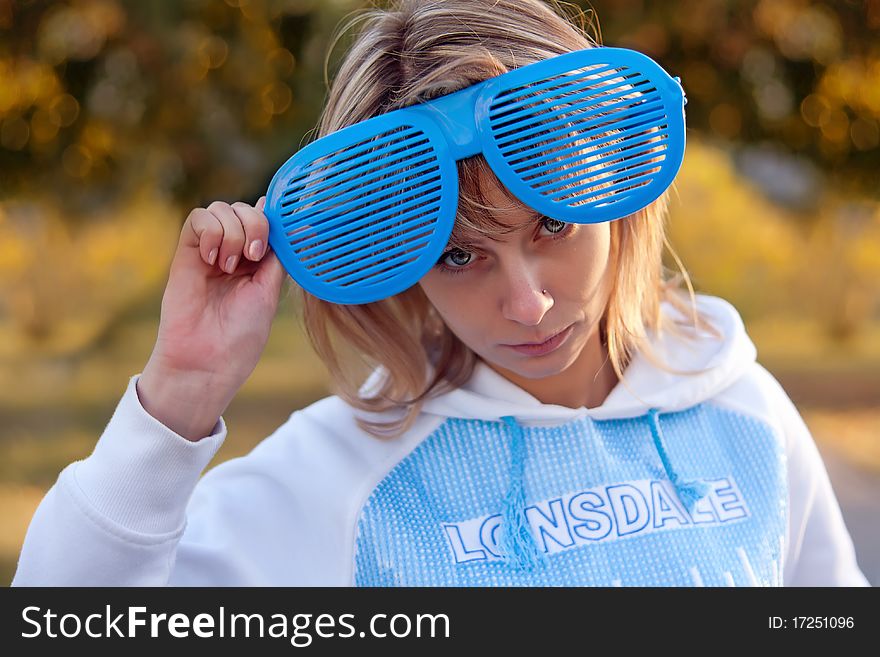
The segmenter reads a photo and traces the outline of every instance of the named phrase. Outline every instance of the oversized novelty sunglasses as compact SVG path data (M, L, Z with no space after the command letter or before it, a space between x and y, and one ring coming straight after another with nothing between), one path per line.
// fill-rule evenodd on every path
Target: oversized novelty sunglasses
M672 78L648 56L627 49L597 47L560 55L524 66L450 94L362 121L312 142L293 155L272 177L264 209L270 225L269 243L291 277L308 292L327 301L344 304L370 303L399 293L414 285L439 260L454 227L459 192L456 162L481 152L501 183L524 204L541 215L563 222L594 223L624 218L652 203L670 186L681 165L685 144L684 95L678 78Z

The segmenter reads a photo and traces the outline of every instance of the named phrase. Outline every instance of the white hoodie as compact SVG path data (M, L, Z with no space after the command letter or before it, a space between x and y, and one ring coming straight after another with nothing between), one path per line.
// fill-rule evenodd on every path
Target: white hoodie
M795 585L867 586L823 464L807 427L779 383L756 360L756 351L735 308L720 298L698 295L698 304L724 333L722 341L706 335L691 343L671 335L651 336L661 356L675 368L707 371L691 376L666 373L637 354L625 372L630 390L620 382L599 407L575 409L541 402L481 362L466 386L429 401L412 429L397 440L377 440L358 429L351 407L333 395L298 411L246 456L226 461L199 478L227 435L223 417L210 435L197 442L187 441L148 414L138 402L135 374L90 457L66 466L39 506L26 535L13 585L257 585L429 585L702 586ZM387 372L379 367L361 389L366 392ZM677 312L664 302L663 312Z

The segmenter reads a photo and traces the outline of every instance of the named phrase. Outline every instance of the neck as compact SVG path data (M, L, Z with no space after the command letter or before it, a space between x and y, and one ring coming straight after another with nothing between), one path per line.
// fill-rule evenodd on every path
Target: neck
M538 379L529 379L487 362L496 371L543 403L563 406L571 408L594 408L600 406L617 384L619 380L611 364L607 348L597 328L593 333L577 358L568 368L558 374Z

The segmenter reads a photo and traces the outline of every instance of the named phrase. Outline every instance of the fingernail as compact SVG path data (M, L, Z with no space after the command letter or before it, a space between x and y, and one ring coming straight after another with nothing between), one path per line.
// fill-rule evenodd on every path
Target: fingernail
M261 240L256 240L251 243L249 252L251 260L256 260L260 258L262 254L263 244Z
M208 258L209 264L213 266L216 260L218 254L218 250L219 249L215 248L210 251Z
M227 258L225 269L226 273L233 273L237 260L237 256L231 256Z

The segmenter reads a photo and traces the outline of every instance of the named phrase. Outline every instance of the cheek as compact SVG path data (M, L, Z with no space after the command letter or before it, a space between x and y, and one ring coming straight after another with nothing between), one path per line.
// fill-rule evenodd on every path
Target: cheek
M569 283L568 287L583 288L583 295L587 298L594 296L597 290L610 276L610 232L607 225L600 224L596 226L588 226L586 231L578 239L566 258L560 259L556 279Z
M450 297L451 297L449 286L445 285L442 279L442 274L432 269L419 280L418 284L429 301L441 315L445 315L446 310L451 303Z
M596 279L604 277L609 272L610 258L610 244L608 240L602 240L601 243L591 245L591 248L586 257L587 266L589 274L592 279Z
M474 343L474 338L487 333L481 323L488 318L488 313L478 311L485 308L484 300L477 296L463 291L461 286L449 285L443 274L432 270L421 279L419 283L425 295L449 330L466 343Z
M431 270L418 283L426 297L440 316L450 327L454 325L457 314L456 310L461 308L463 301L460 290L456 291L455 286L448 285L444 279L442 273Z

